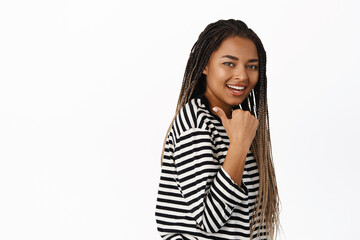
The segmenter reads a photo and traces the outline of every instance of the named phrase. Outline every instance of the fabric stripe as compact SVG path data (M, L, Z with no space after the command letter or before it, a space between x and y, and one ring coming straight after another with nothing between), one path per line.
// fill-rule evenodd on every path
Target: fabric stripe
M229 139L224 128L219 120L212 115L209 110L206 99L203 95L192 99L181 109L176 117L166 140L155 214L159 234L164 239L187 240L201 240L210 239L214 240L243 239L250 239L250 223L254 208L259 185L259 174L255 159L250 149L247 155L241 186L237 185L226 171L221 167L226 156L229 143ZM254 237L259 230L264 236L260 239L265 239L266 228L257 226Z

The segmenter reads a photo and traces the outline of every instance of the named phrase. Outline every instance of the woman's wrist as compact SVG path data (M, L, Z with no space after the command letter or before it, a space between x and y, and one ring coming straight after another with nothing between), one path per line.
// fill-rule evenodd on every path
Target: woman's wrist
M234 182L239 186L241 186L241 182L244 168L248 151L249 150L240 145L230 142L227 154L224 161L223 166L224 170L229 174Z
M244 155L246 156L249 150L251 145L249 145L240 139L230 139L229 147L228 148L228 152L229 150L233 152L235 153L233 154L240 155Z

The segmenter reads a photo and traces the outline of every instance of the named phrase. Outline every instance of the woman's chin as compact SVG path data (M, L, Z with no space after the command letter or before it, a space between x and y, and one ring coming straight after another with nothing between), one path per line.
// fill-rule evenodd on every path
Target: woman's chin
M239 105L245 100L243 99L239 100L233 100L228 102L229 105L234 106Z

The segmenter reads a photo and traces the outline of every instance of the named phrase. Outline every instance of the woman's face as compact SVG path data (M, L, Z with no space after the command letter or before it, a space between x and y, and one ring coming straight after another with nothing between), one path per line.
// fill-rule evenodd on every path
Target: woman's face
M203 72L206 76L206 86L205 95L209 102L210 108L211 109L216 106L222 108L227 115L231 117L231 110L233 105L237 105L243 102L244 100L255 86L258 80L259 72L259 62L257 50L255 45L251 40L242 38L236 36L225 39L217 50L213 52Z

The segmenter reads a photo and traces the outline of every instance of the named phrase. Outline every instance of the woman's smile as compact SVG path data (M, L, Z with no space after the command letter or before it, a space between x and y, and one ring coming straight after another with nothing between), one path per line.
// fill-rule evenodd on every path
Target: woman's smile
M245 87L232 85L227 84L226 86L229 88L229 92L233 95L235 96L239 96L243 95L245 91Z

